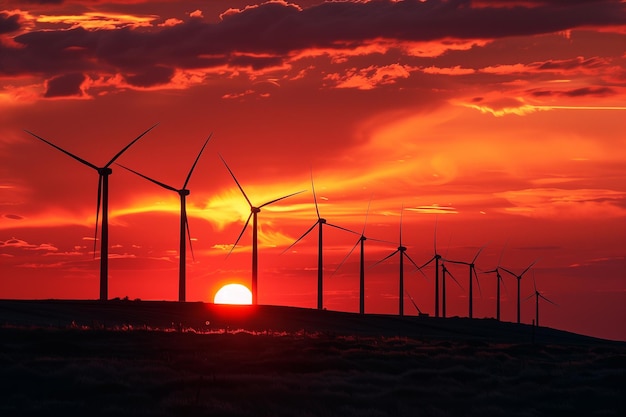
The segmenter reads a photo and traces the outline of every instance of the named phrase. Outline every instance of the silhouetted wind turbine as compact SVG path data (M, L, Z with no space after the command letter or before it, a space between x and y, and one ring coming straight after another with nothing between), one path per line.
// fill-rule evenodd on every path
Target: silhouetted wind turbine
M520 292L520 286L521 280L523 276L537 261L538 260L534 260L521 274L517 275L511 271L503 267L500 268L505 271L517 279L517 323L521 323Z
M112 173L111 165L129 148L152 129L158 125L157 123L138 136L121 150L107 163L103 166L99 167L79 157L43 138L27 130L25 132L55 148L81 163L97 171L99 176L96 218L96 223L94 243L94 255L95 257L99 217L102 208L101 254L100 271L100 289L99 300L108 300L108 194L108 178Z
M480 285L476 271L475 266L475 262L478 257L485 246L482 246L478 251L474 257L471 262L458 261L454 260L447 260L448 262L457 264L461 264L469 266L469 318L473 318L473 278L475 278L479 287L480 292Z
M239 235L229 253L231 253L234 249L244 233L251 219L253 220L252 225L252 281L251 285L252 299L252 304L255 305L258 303L258 292L257 288L258 278L258 266L257 227L257 216L261 209L266 206L287 198L304 192L304 190L281 197L264 203L258 206L253 206L245 192L232 171L222 156L219 155L224 164L246 200L250 208L250 213Z
M502 250L497 266L492 270L484 271L485 274L492 273L496 273L497 283L497 293L496 300L497 304L496 319L500 322L501 313L500 315L501 309L501 292L500 285L501 281L504 285L500 272L501 266L500 268L501 261L504 251L505 246Z
M353 252L357 246L360 246L360 259L359 282L359 297L360 295L359 311L360 315L365 313L365 283L364 250L364 242L368 239L365 235L365 231L367 223L367 220L371 203L371 198L366 212L364 225L361 234L356 242L352 248L346 256L341 262L338 266L335 272L343 265ZM388 242L381 240L369 238L371 240L375 241L388 243Z
M462 285L459 282L454 276L450 270L448 270L445 264L445 260L441 259L442 275L442 317L445 318L446 316L446 307L447 303L446 292L446 276L449 275L459 287L459 288L463 289Z
M433 257L421 266L420 270L428 265L433 261L435 261L435 317L439 317L439 298L440 300L439 291L439 263L441 259L441 255L438 254L437 249L437 218L436 220L434 234L434 253Z
M402 316L404 315L404 266L403 262L405 257L418 269L421 269L406 252L407 248L402 245L402 217L404 208L402 208L400 215L399 245L397 249L373 265L371 266L373 267L383 262L398 253L399 255L399 315Z
M315 206L317 218L316 222L296 240L288 247L283 252L283 253L287 251L295 245L312 231L317 225L318 229L318 282L317 307L319 310L323 309L323 226L325 225L333 227L337 229L347 231L351 233L356 233L351 230L329 223L328 223L326 219L321 217L320 214L315 191L312 173L311 174L311 182Z
M179 251L179 302L186 302L186 240L185 235L186 233L193 258L193 251L191 243L191 236L189 228L186 207L186 198L191 192L186 188L199 159L212 135L212 133L206 140L196 158L189 172L181 189L179 189L156 180L129 168L118 163L118 165L127 170L161 187L178 193L180 197L180 228Z
M550 303L556 306L558 306L557 304L547 298L538 291L536 285L536 281L533 273L533 276L534 294L532 294L525 299L528 300L534 296L536 299L536 320L535 318L536 327L540 327L539 320L539 299L541 298Z

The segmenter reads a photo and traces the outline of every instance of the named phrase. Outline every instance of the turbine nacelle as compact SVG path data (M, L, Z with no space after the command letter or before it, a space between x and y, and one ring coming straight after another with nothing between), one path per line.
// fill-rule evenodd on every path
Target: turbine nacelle
M252 206L251 209L251 213L257 213L261 212L261 209L258 207L256 207Z
M104 167L102 168L98 168L97 170L100 176L107 176L112 174L112 169L108 167Z
M190 190L186 189L180 189L182 190L178 190L178 192L181 197L186 196L188 196L190 194Z

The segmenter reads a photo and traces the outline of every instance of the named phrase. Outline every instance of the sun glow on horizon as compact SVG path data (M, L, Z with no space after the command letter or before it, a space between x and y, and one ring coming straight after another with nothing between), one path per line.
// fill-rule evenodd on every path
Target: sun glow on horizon
M216 293L214 297L214 303L217 304L246 305L252 304L252 294L250 290L245 286L241 284L234 283L225 285L219 289Z

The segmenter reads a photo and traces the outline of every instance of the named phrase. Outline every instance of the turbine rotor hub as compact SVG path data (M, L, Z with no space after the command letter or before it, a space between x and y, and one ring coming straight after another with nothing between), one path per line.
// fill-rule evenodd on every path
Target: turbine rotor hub
M257 213L261 212L261 209L257 207L251 207L251 212L253 213Z

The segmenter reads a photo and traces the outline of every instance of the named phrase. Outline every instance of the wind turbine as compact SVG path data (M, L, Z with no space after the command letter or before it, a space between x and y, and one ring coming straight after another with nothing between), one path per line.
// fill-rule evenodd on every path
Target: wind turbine
M364 250L364 242L369 239L365 235L365 231L366 225L371 203L371 198L366 212L364 225L360 235L358 239L352 248L341 262L335 271L335 272L343 265L353 252L357 246L360 246L360 258L359 281L359 297L360 295L359 312L361 314L365 314L365 283ZM388 243L388 242L381 240L369 238L371 240Z
M257 238L258 234L257 229L257 216L261 209L266 206L287 198L304 192L304 190L295 193L289 194L279 198L268 201L258 206L253 206L250 200L223 157L219 155L224 164L246 200L250 208L250 214L247 219L244 226L229 253L233 251L246 229L251 219L253 220L252 225L252 281L251 285L252 299L252 304L255 305L258 303L258 292L257 288L258 276L258 253Z
M434 234L434 253L433 257L421 266L420 270L428 265L433 261L435 261L435 317L439 317L439 298L440 300L439 293L439 263L442 257L438 254L437 249L437 218L436 220ZM445 312L444 315L445 318Z
M501 294L500 283L505 284L500 273L501 267L500 268L501 261L504 251L505 246L502 250L497 266L492 270L484 271L485 274L492 273L496 273L497 283L497 294L496 301L497 299L496 318L500 322L501 313L500 315L501 309Z
M523 276L537 261L538 260L534 260L521 274L517 275L511 271L503 267L500 268L517 279L517 321L518 325L521 321L520 294L520 286L521 280Z
M186 302L186 240L185 235L186 233L193 258L193 250L191 244L191 236L188 223L186 208L186 197L190 194L190 190L186 188L193 172L199 159L212 135L210 134L197 156L188 174L182 187L179 189L156 180L129 168L120 164L117 165L161 187L178 193L180 198L180 228L179 251L179 302Z
M464 289L454 276L450 270L448 270L445 264L445 260L442 259L441 263L442 271L442 317L446 319L446 276L449 275L459 287L459 288Z
M108 204L109 190L108 192L109 177L112 173L111 165L127 150L135 143L152 129L158 125L157 123L139 135L115 155L104 166L100 167L77 156L47 140L27 130L25 132L55 148L86 166L91 168L97 171L99 176L97 203L96 222L94 244L94 257L96 252L96 244L98 232L98 225L100 213L102 210L102 216L100 275L100 289L99 300L108 300L108 208Z
M525 299L528 300L534 296L536 299L536 320L535 318L536 327L539 327L539 299L541 298L550 303L556 306L557 306L557 304L547 298L538 291L536 285L536 281L533 273L534 294L532 294Z
M402 316L404 315L404 266L403 262L405 257L418 269L421 269L406 252L407 248L402 245L402 217L404 208L402 208L400 214L399 246L396 250L374 264L372 267L377 265L392 257L398 253L399 255L399 315Z
M317 225L318 229L318 283L317 306L318 310L323 310L323 226L325 225L353 233L357 233L351 230L329 223L328 223L326 219L321 217L320 214L315 191L312 173L311 174L311 182L317 218L316 222L293 243L283 251L283 253L287 251L295 245L312 231Z
M473 318L473 278L475 278L479 287L480 292L480 285L476 271L475 266L475 262L478 257L484 248L484 246L479 249L474 257L471 262L458 261L454 260L447 260L448 262L457 264L461 264L469 266L469 318Z

